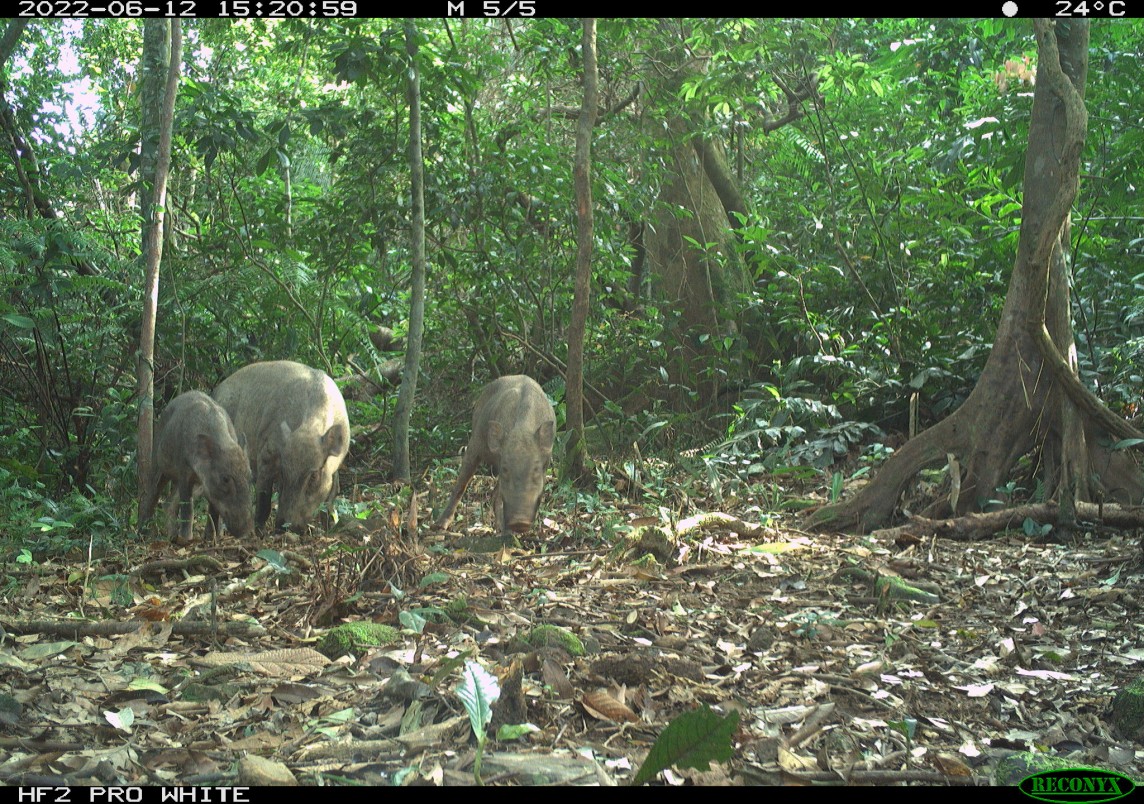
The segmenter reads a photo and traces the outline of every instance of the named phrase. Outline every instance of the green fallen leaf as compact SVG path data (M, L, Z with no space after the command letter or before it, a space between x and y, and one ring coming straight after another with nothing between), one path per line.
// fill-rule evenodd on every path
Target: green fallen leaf
M707 771L711 761L725 762L731 758L733 748L732 737L738 725L739 713L734 711L725 717L719 716L706 705L676 718L660 734L633 780L632 785L643 784L668 767L690 768Z

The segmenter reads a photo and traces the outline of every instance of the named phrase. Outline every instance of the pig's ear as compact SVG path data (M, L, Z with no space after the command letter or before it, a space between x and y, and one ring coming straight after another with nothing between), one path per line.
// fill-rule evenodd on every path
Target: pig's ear
M551 447L554 440L554 429L555 423L552 421L546 421L537 428L535 435L538 444L543 447Z
M285 420L280 421L280 427L282 435L284 439L288 439L292 433L291 429Z
M490 453L496 454L500 452L501 445L503 437L503 428L500 422L493 420L488 423L488 431L487 440Z
M331 426L321 438L322 446L328 456L338 455L348 451L349 434L347 428L341 423Z

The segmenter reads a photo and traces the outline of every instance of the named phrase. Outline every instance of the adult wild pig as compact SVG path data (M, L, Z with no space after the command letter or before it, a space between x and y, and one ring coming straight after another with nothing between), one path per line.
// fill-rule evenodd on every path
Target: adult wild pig
M511 375L499 378L484 388L475 406L473 418L473 431L465 452L461 469L447 505L435 524L437 528L448 528L460 498L479 465L487 464L498 478L493 500L496 528L503 536L529 531L536 516L545 480L545 472L551 460L555 427L555 418L552 406L541 387L532 379L524 375Z
M246 438L257 496L254 520L257 527L264 525L270 514L272 492L277 485L279 495L275 526L282 530L287 524L302 527L321 503L334 497L337 492L337 472L348 451L350 432L345 403L333 380L323 372L292 361L271 361L251 364L235 372L215 389L213 397L229 414L237 431Z
M143 522L151 518L161 491L170 482L175 488L168 505L168 532L171 539L185 545L191 541L194 491L202 487L210 507L208 533L214 536L221 530L218 522L220 514L231 533L242 538L253 530L250 509L251 472L244 446L225 410L207 395L196 390L179 395L170 402L159 420L153 446L152 470L141 512Z

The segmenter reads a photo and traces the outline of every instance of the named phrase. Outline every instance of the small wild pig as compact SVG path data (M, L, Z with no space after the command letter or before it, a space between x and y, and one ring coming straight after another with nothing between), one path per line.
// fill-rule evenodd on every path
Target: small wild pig
M246 438L257 496L254 520L257 527L263 527L269 516L273 491L276 485L279 493L275 527L282 530L288 524L301 529L323 501L332 500L337 493L337 472L349 449L350 432L345 402L333 380L323 372L292 361L272 361L251 364L235 372L215 389L213 397L229 414L238 432Z
M498 479L493 500L495 522L499 534L524 533L530 529L536 516L545 481L545 472L551 460L555 428L555 417L552 406L539 384L525 375L512 375L499 378L484 388L475 406L472 435L465 452L461 469L447 505L434 524L438 528L448 528L460 498L479 465L489 465Z
M243 439L238 436L225 410L207 395L197 390L180 394L170 402L159 420L153 446L151 478L147 485L142 513L143 522L151 518L162 489L169 483L175 484L168 507L168 531L170 538L180 544L187 544L191 541L194 492L201 487L209 503L208 535L215 536L220 532L219 514L234 535L244 537L253 530L250 508L251 473Z

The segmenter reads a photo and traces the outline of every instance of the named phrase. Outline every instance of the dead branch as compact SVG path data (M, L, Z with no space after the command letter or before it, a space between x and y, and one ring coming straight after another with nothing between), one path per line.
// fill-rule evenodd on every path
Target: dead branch
M1032 519L1040 524L1057 524L1059 516L1059 504L1054 502L1021 506L985 513L970 513L960 517L938 520L916 516L901 526L873 531L872 536L891 539L895 541L908 537L927 538L934 535L956 541L979 541L1007 530L1020 529L1025 519ZM1077 502L1076 507L1077 519L1095 525L1118 528L1144 527L1144 506L1126 506Z
M91 622L83 620L68 620L64 621L6 621L2 628L12 635L42 634L76 639L87 636L109 637L133 633L153 623L145 620ZM256 624L239 622L213 623L202 621L181 621L165 624L170 625L172 634L184 636L208 636L215 633L221 636L255 637L266 635L265 629Z

